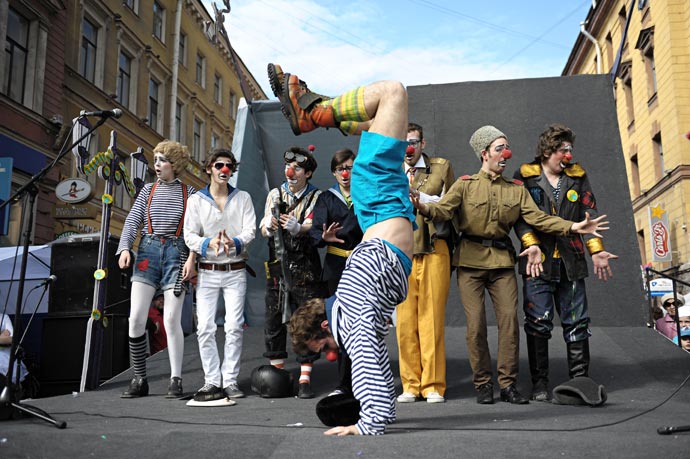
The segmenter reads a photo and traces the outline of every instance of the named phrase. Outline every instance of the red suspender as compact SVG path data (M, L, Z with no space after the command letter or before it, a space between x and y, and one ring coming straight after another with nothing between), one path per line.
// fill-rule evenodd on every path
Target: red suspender
M188 191L187 187L184 183L180 182L182 186L183 200L183 211L176 233L176 237L179 237L182 231L184 223L184 217L186 212L186 208L188 195ZM153 234L151 218L150 213L150 208L154 192L158 182L155 182L152 186L149 197L148 196L147 208L148 234Z

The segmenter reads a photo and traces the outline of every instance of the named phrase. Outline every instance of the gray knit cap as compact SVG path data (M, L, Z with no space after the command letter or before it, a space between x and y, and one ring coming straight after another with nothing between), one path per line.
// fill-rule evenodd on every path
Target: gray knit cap
M490 125L486 125L476 130L470 138L469 143L473 149L478 158L481 158L481 152L487 148L495 139L502 137L506 137L504 133L499 130L495 127Z

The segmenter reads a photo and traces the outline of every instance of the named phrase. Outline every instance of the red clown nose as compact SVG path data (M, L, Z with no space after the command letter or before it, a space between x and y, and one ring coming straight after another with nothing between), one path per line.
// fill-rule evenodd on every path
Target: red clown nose
M565 154L564 154L562 162L565 164L569 164L573 157L571 153L569 152Z
M227 166L223 166L225 167L221 168L220 172L226 175L230 174L230 168L227 167Z
M341 175L343 179L345 179L349 178L350 175L348 170L344 170Z
M295 173L295 172L294 168L290 167L288 167L285 172L285 176L289 179L291 179L294 177Z
M504 148L502 152L501 153L501 157L505 160L511 159L512 157L512 152L510 149Z
M406 149L406 154L411 155L415 152L415 147L411 145L408 145Z
M334 350L330 349L326 351L326 359L330 362L334 362L337 360L338 356L338 352Z

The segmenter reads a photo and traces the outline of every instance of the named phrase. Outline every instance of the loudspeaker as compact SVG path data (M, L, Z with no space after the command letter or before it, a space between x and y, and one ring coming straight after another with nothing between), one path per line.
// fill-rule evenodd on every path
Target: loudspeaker
M85 343L86 343L86 328L89 315L69 316L61 315L53 316L49 315L43 318L43 330L40 375L41 382L63 382L76 381L78 387L81 377ZM109 379L125 370L129 367L128 327L128 315L106 314L108 326L104 329L101 359L100 377L102 381Z
M94 273L97 269L100 234L88 234L72 236L52 242L51 259L51 274L57 275L57 280L51 285L48 310L49 314L61 313L65 314L90 313L93 307L94 283L95 285ZM115 254L120 239L110 236L107 242L107 283L104 308L105 313L129 314L129 308L131 268L122 272L118 265L118 259Z

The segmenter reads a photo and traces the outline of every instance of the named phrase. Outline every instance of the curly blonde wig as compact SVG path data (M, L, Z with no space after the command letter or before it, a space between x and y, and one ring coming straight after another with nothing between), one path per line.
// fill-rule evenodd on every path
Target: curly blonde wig
M164 155L171 164L175 175L177 177L183 172L190 158L189 150L186 146L178 142L169 140L164 140L156 145L153 151L154 154L158 153Z

